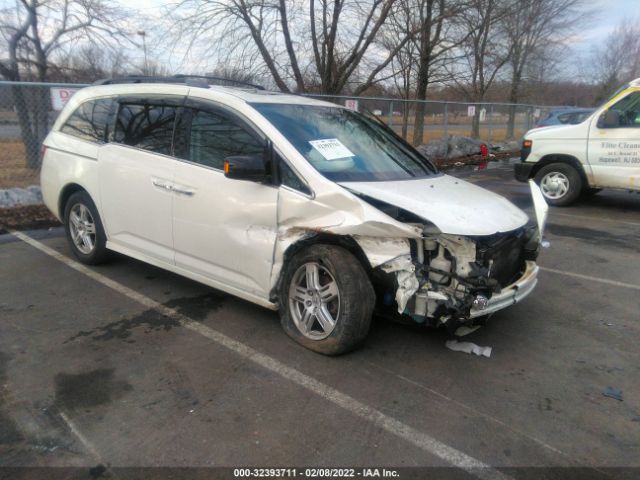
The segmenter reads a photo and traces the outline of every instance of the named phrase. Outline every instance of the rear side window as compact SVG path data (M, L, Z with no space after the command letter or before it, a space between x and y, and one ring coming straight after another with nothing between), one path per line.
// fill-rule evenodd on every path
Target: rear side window
M102 143L106 141L112 108L114 101L111 97L86 101L78 107L67 120L59 131L91 142Z
M168 155L172 155L172 141L175 122L179 107L172 105L129 103L121 103L119 109L114 132L114 142L151 151L157 153Z
M224 159L230 156L239 155L262 154L264 147L263 142L250 133L247 129L234 119L221 112L200 110L194 109L192 113L192 117L187 155L187 159L193 162L218 169L223 169Z

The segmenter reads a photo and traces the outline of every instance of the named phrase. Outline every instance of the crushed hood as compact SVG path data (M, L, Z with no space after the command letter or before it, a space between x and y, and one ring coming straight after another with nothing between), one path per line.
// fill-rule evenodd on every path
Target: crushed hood
M454 235L479 236L511 231L527 223L528 217L525 213L505 198L478 186L447 175L440 175L434 177L412 180L377 182L340 182L340 185L352 191L398 207L408 211L434 224L441 232Z

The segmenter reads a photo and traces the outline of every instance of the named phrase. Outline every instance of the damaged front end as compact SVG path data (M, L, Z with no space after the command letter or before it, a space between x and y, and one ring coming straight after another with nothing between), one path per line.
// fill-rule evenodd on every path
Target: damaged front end
M530 293L536 285L538 268L535 262L540 245L547 207L537 186L531 185L538 224L527 222L526 214L509 203L493 194L456 180L439 178L431 180L445 182L440 192L425 185L416 186L410 202L400 191L412 187L407 183L398 182L398 195L384 198L378 185L350 184L348 189L354 196L346 196L342 192L326 193L309 205L286 191L281 192L281 221L272 274L272 297L275 301L280 272L289 255L308 243L318 242L333 243L361 253L372 280L380 313L397 315L396 311L420 324L435 326L445 325L454 332L459 326L482 322L487 315L518 302ZM428 205L441 205L436 214L438 225L420 215L424 211L435 212L435 207L428 209ZM471 200L460 198L458 205L448 205L449 199L462 197L461 191L475 195ZM424 193L441 197L418 198L416 194ZM460 189L455 198L449 195L448 190ZM445 233L444 228L452 232L457 228L464 233ZM483 205L475 211L469 205ZM412 213L407 207L418 205ZM403 201L406 207L396 206Z
M518 302L531 293L537 284L538 267L535 262L539 252L547 212L546 206L537 202L537 185L531 185L537 219L537 223L530 222L512 231L480 236L470 236L435 233L428 225L421 239L411 239L411 253L397 257L379 266L378 280L383 287L381 298L387 307L391 306L391 288L395 288L394 298L398 313L409 316L417 323L432 326L444 325L453 332L461 325L481 324L488 315Z
M538 253L537 228L527 226L512 232L484 237L468 237L444 234L427 236L421 239L412 241L412 254L399 257L380 266L382 272L395 275L395 300L399 313L409 315L415 322L436 326L443 324L455 328L463 324L473 324L473 319L487 315L515 303L531 292L537 281L537 267L534 263Z

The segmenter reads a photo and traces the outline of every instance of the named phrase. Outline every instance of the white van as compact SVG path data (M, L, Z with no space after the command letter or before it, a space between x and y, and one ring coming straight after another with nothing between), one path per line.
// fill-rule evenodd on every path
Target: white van
M640 78L623 87L590 116L579 124L548 127L531 130L525 134L521 152L522 163L515 165L515 178L524 182L532 178L538 183L547 202L553 205L562 206L571 204L582 194L593 194L604 188L611 188L640 191Z
M339 354L355 347L366 337L374 309L395 311L421 324L444 325L451 330L483 321L490 314L518 302L531 293L537 282L536 258L546 211L541 192L531 183L539 213L537 225L529 221L527 215L503 197L444 174L383 124L340 106L299 96L268 92L248 85L241 88L210 86L199 79L180 77L153 84L144 79L125 79L83 89L70 100L45 141L41 181L45 204L64 223L71 250L80 261L90 264L102 262L110 249L155 265L280 312L283 327L290 336L310 349L327 354Z

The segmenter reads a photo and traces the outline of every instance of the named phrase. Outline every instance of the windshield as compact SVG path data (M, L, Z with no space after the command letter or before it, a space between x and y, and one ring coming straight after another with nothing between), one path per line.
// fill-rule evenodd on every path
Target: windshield
M598 108L602 107L614 98L623 91L630 87L630 83L626 83L628 84L625 84L619 88L603 102L602 102Z
M436 167L423 157L418 152L383 125L356 112L338 107L304 105L270 104L252 104L252 106L274 125L309 162L316 169L327 178L334 181L381 181L423 178L437 173Z

